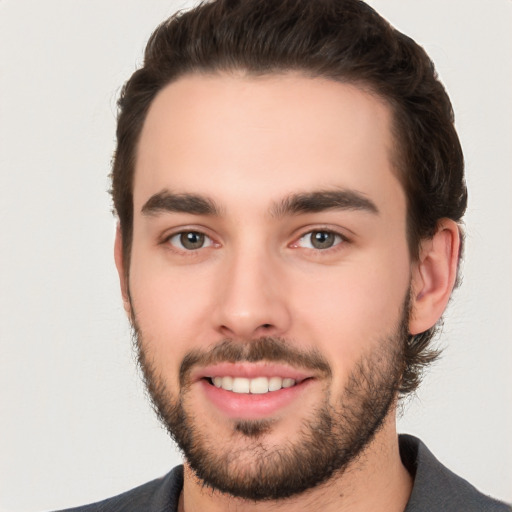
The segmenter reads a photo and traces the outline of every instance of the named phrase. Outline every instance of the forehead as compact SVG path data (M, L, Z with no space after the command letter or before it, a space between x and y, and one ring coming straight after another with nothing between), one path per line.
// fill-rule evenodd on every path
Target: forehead
M391 163L393 147L390 108L383 100L353 85L289 73L256 77L239 74L187 75L170 84L157 95L148 112L139 141L134 178L134 204L136 212L151 195L166 189L175 192L191 192L212 197L220 202L274 201L291 192L298 193L314 189L347 188L371 196L379 202L396 199L388 195L403 195Z

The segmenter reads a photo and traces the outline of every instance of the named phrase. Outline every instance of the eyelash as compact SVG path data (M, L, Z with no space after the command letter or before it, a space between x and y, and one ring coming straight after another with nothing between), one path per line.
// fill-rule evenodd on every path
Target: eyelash
M325 253L338 250L339 246L351 241L346 236L335 230L320 227L303 232L296 240L287 246L293 248L303 248L316 253ZM200 230L191 229L175 232L165 237L162 241L162 245L168 245L174 251L191 256L197 254L199 250L211 247L217 247L221 245L214 241L212 237ZM334 240L332 245L324 248L314 247L304 247L299 243L308 236L310 237L315 234L325 234L329 236L333 236ZM202 238L208 244L195 248L189 248L183 247L183 240L179 240L185 235L197 235ZM170 241L178 238L181 248Z
M218 245L211 237L202 231L193 229L189 229L187 230L182 230L171 234L163 239L162 244L171 246L173 250L190 255L197 253L201 249L202 249ZM196 235L203 238L203 241L207 243L207 245L202 245L196 248L187 248L183 246L183 240L180 240L181 247L178 246L172 243L173 239L177 238L179 239L187 235Z
M311 229L303 233L290 246L294 248L303 248L316 253L325 253L338 250L340 246L351 241L344 235L337 231L327 228L320 228ZM335 237L331 246L323 248L315 247L304 247L300 245L300 242L309 236L311 241L311 237L315 234L324 234Z

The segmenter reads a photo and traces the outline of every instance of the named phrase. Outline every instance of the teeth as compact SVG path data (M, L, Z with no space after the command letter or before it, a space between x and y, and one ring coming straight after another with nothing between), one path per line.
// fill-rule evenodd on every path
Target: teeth
M224 377L217 376L212 378L213 383L215 387L230 391L237 393L265 394L265 393L279 390L283 388L288 388L296 384L296 380L289 378L273 377L269 378L265 377L258 377L250 379L246 378L226 376Z
M281 377L272 377L269 379L268 386L268 390L271 391L276 391L280 389L281 389L283 380Z
M249 393L250 386L249 379L245 379L241 377L235 377L233 380L233 392L238 393Z
M263 394L268 392L269 390L269 385L268 378L264 377L259 377L257 378L251 379L249 383L250 391L253 394Z
M221 377L221 386L223 389L231 391L233 388L233 378L229 376L225 376L227 377Z
M295 384L295 380L290 378L284 378L283 381L282 386L283 384L283 388L287 388L292 386Z

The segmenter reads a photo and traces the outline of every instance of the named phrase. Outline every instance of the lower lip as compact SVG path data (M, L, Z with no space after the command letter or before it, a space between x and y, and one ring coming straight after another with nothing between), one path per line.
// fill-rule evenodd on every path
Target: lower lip
M291 387L278 390L262 394L237 393L218 388L211 384L203 378L199 383L208 400L227 416L234 419L259 419L272 416L298 399L312 382L312 379L307 379Z

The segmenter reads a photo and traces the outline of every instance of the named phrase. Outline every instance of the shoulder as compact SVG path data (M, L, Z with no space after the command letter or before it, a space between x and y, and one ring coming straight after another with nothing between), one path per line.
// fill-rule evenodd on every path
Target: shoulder
M64 510L59 512L138 512L142 510L146 512L173 512L177 509L179 498L183 485L183 466L178 466L163 477L154 480L116 496L99 502L79 507Z
M443 466L420 440L412 436L406 435L400 435L400 451L403 463L414 477L414 484L410 499L405 512L425 512L435 510L442 510L446 512L457 512L461 510L468 512L512 512L512 508L505 504L483 494L468 482Z

